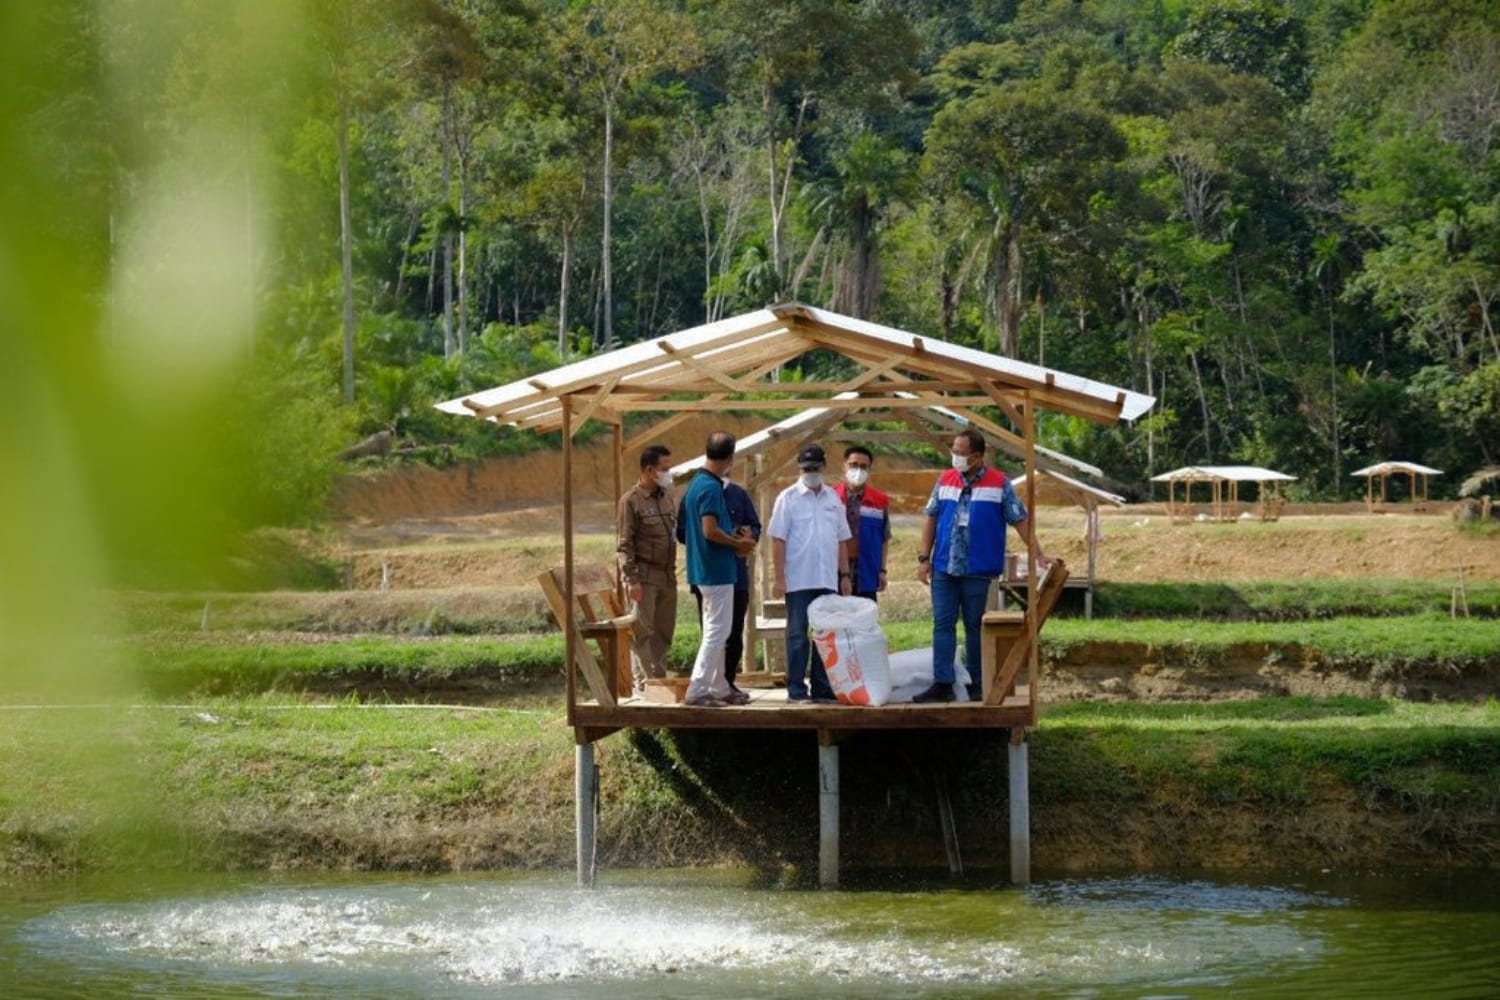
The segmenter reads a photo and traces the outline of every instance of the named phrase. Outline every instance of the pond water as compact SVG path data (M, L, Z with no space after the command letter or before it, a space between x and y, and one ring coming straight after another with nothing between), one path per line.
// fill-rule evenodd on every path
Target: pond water
M1000 878L881 875L841 892L778 888L734 872L609 872L596 890L578 890L565 875L390 876L290 879L269 876L41 882L0 887L0 997L92 996L591 997L1090 997L1281 997L1500 996L1500 876L1320 878L1278 882L1136 876L1048 879L1026 890L1007 889Z

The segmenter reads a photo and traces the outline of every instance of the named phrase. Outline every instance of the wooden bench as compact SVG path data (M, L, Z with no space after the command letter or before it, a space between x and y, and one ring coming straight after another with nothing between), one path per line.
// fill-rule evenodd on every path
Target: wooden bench
M635 613L626 613L621 602L614 573L611 569L597 565L575 566L572 600L565 598L566 578L564 567L555 567L538 575L538 582L547 600L554 619L561 628L571 629L574 636L574 663L568 668L576 670L597 703L612 707L621 699L630 695L633 684L630 658L632 633L636 620ZM598 656L587 640L592 640L598 647Z
M1038 633L1060 598L1068 578L1068 572L1064 563L1058 559L1038 579L1035 597L1026 611L987 611L981 620L981 663L984 705L1001 706L1008 697L1016 694L1018 680L1030 663L1031 641L1029 617L1035 614ZM1025 689L1035 693L1037 678L1027 675Z

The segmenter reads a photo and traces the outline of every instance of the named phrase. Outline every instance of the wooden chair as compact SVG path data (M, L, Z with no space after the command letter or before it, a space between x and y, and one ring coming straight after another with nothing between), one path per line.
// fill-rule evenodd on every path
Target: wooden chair
M565 599L566 582L565 567L555 567L540 574L538 580L558 627L572 629L575 639L575 662L568 668L577 670L589 692L600 705L614 706L619 699L630 696L633 683L630 659L632 633L636 618L634 613L626 613L619 598L614 572L602 565L574 566L574 586L571 600ZM593 640L599 651L597 658L587 640Z
M1036 594L1025 611L990 611L983 615L981 629L981 664L985 705L998 706L1017 694L1018 681L1022 676L1023 669L1029 666L1031 649L1029 619L1036 615L1038 633L1060 598L1068 577L1066 565L1057 559L1038 580ZM1026 697L1034 711L1036 678L1028 675Z

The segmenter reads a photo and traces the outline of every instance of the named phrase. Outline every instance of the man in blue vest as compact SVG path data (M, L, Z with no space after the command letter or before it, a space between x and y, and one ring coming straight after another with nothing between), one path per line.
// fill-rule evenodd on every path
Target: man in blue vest
M952 442L951 467L941 475L925 508L926 517L919 549L919 580L930 585L933 610L933 685L912 699L916 702L948 702L954 700L956 624L961 613L965 632L966 664L970 674L969 699L981 700L981 625L991 583L1004 571L1007 524L1016 527L1040 571L1051 563L1043 554L1031 520L1004 474L984 464L986 441L978 431L968 427L957 434Z

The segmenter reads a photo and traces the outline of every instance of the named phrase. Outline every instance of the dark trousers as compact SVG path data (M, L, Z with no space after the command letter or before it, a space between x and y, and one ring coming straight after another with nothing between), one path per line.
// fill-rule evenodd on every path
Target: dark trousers
M733 597L733 619L730 634L725 647L725 678L732 685L739 671L744 649L744 629L749 603L749 590L735 589ZM702 626L702 596L698 587L694 586L690 588L698 606L698 617L700 630Z
M788 695L791 700L803 700L809 696L808 679L810 674L812 699L834 700L834 694L821 657L809 634L809 606L817 598L835 592L827 589L809 589L789 592L785 595L787 614L786 651L787 665Z

